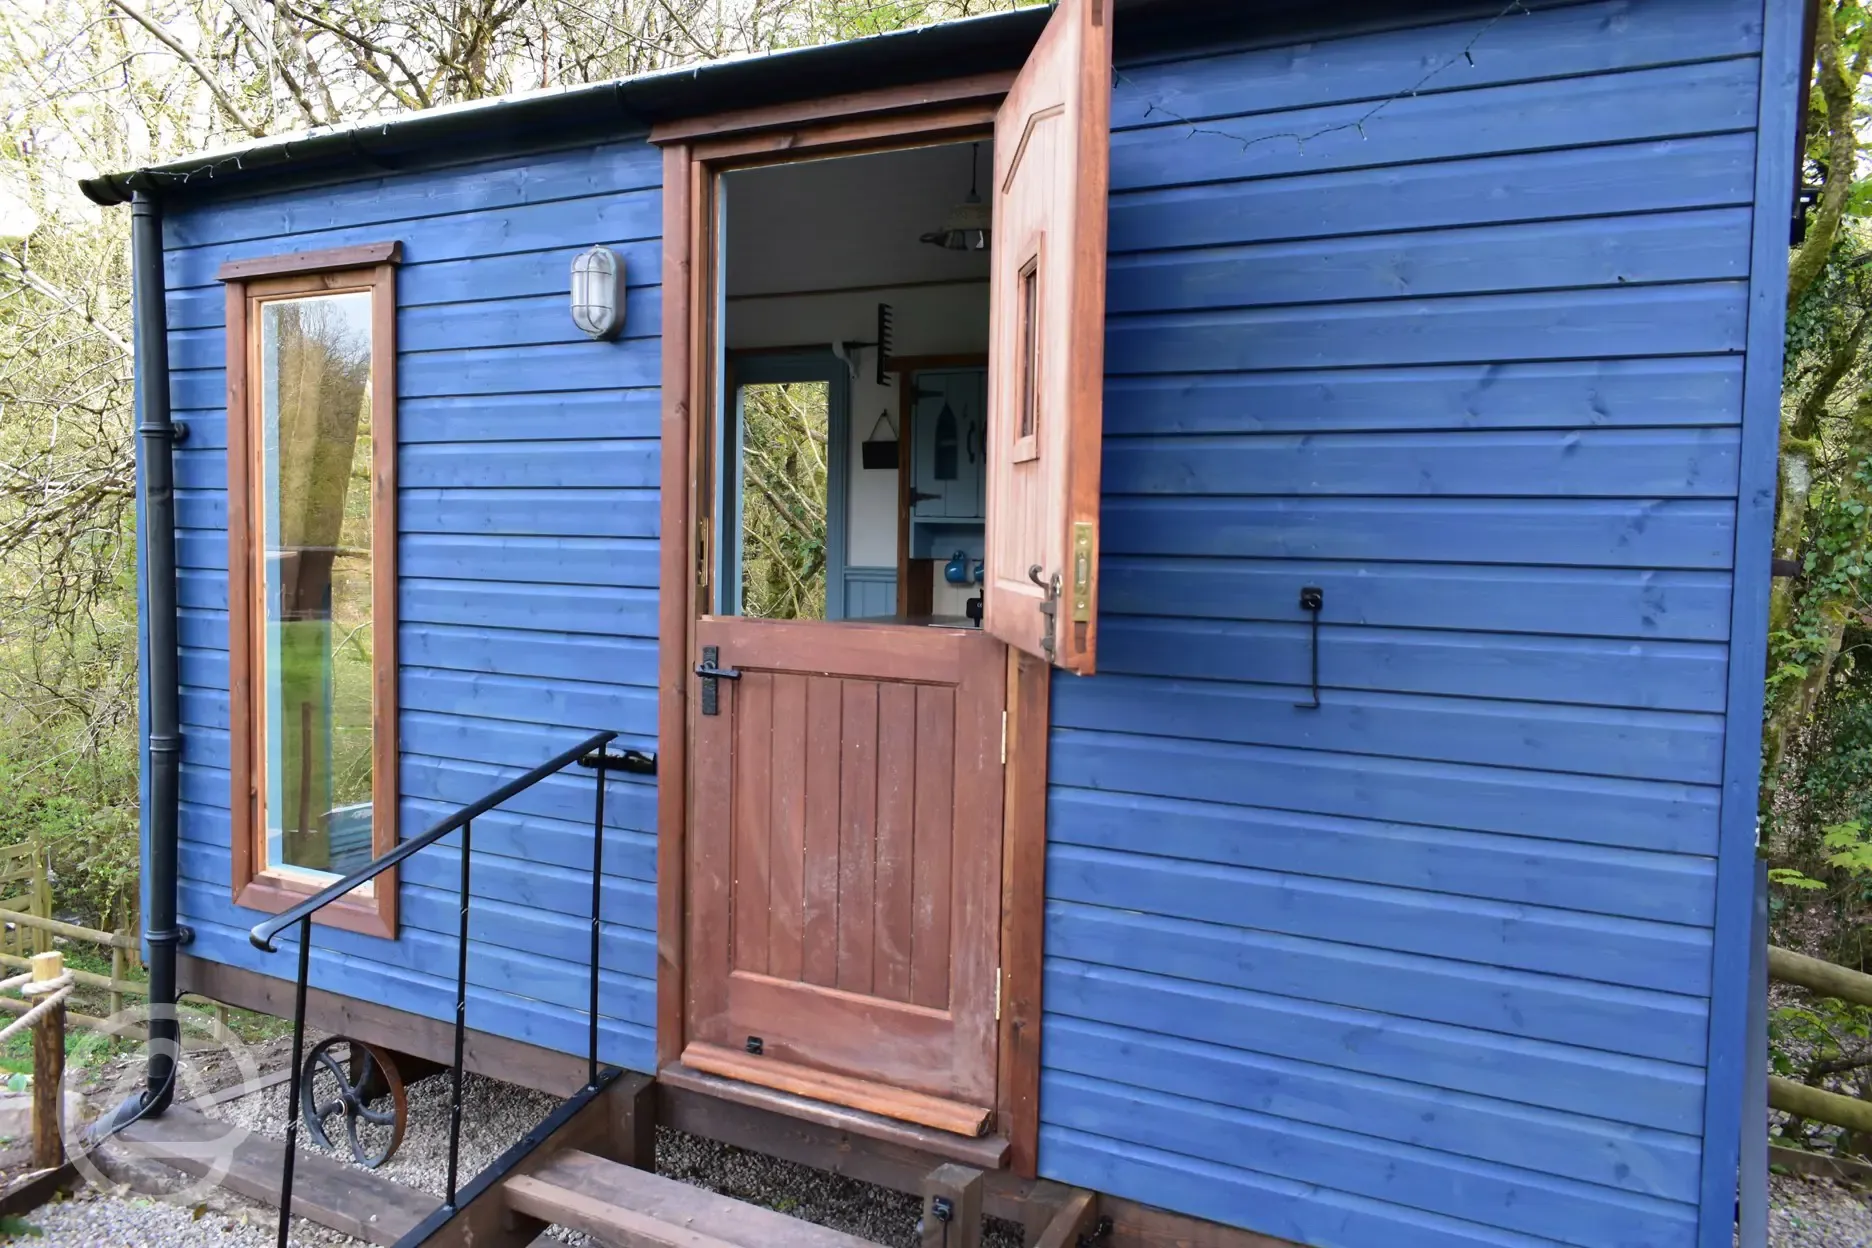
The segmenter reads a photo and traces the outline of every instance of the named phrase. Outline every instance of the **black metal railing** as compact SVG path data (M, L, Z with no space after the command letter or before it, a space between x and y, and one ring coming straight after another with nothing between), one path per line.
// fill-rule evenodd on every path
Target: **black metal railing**
M603 862L605 781L607 771L654 772L654 757L633 751L614 753L605 749L619 734L601 731L525 773L290 909L252 928L249 940L263 952L276 952L275 937L296 924L299 944L295 992L292 1061L277 1245L287 1248L297 1135L301 1114L303 1049L313 916L322 909L457 830L461 832L459 885L460 896L451 1098L445 1210L454 1210L459 1190L458 1174L467 993L472 835L473 820L578 761L595 769L590 937L588 1087L598 1086L600 924Z

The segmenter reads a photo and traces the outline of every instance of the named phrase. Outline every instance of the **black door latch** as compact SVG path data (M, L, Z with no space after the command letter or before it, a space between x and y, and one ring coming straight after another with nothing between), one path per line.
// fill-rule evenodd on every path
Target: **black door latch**
M701 715L714 716L718 714L718 680L740 680L741 674L737 669L719 667L719 646L703 646L702 651L702 661L694 667L695 674L700 677Z
M1323 607L1323 588L1309 586L1301 589L1299 602L1301 610L1309 612L1311 617L1310 636L1310 673L1311 701L1294 703L1297 709L1320 709L1320 673L1319 658L1320 614Z

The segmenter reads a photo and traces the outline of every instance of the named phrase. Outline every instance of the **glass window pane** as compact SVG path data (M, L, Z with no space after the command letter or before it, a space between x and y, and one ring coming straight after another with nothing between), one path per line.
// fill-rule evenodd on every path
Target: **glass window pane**
M825 619L826 597L829 384L823 380L743 385L740 389L741 468L741 615L768 619Z
M1039 364L1038 317L1038 263L1037 259L1020 273L1020 324L1021 358L1019 364L1019 438L1024 439L1034 436L1037 429L1037 380Z
M264 627L265 768L263 796L269 868L339 875L366 864L371 857L372 727L371 463L372 457L370 293L360 292L270 301L261 305L261 464Z

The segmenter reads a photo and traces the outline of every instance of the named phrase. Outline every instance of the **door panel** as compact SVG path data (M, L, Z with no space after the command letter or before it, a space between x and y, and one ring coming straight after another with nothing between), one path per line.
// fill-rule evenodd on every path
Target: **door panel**
M689 1038L717 1050L761 1051L747 1062L758 1082L760 1063L803 1066L981 1106L993 1104L995 1063L994 980L998 950L1002 784L999 737L1005 690L1005 650L990 637L968 631L709 617L697 623L697 645L718 647L720 666L741 674L718 682L718 715L694 717L695 822L691 837Z
M989 378L988 533L984 627L1011 645L1083 675L1095 668L1100 447L1101 438L1111 55L1110 0L1061 0L997 116Z

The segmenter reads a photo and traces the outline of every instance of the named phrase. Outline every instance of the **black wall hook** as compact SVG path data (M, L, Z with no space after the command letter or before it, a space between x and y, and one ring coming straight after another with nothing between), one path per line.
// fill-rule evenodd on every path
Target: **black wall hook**
M1303 587L1300 592L1299 606L1311 615L1310 660L1310 679L1311 701L1294 703L1296 709L1319 709L1321 705L1320 696L1319 653L1320 616L1323 605L1323 589L1319 587Z

